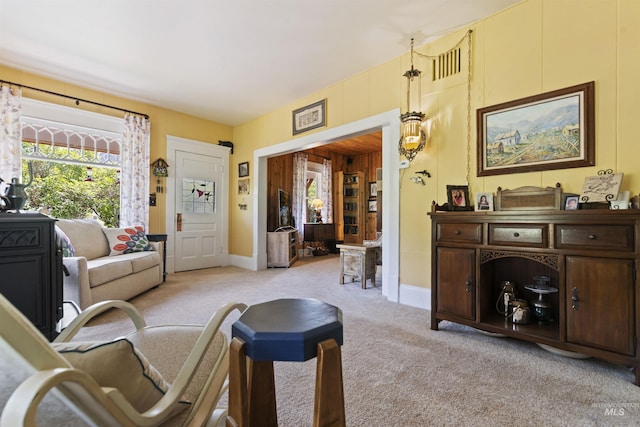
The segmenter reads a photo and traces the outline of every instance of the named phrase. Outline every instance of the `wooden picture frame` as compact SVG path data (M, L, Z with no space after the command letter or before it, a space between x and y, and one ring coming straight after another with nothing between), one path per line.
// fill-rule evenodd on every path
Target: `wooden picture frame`
M368 212L377 212L377 200L368 200Z
M369 197L370 199L374 199L377 198L377 182L375 181L371 181L373 182L369 182Z
M308 131L317 128L326 126L326 98L295 110L292 113L292 119L293 135Z
M452 185L447 185L447 196L448 204L451 210L472 210L471 199L470 201L468 186Z
M238 195L249 195L250 193L250 178L243 178L238 180Z
M240 177L244 177L249 176L249 162L243 162L238 164L238 176Z
M595 83L590 82L483 108L477 110L477 176L485 176L591 166L595 165L595 110L594 101Z

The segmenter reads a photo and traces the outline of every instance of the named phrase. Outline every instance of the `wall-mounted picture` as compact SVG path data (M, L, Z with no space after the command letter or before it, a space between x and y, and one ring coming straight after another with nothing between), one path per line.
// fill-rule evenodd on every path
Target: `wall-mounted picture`
M477 118L478 176L484 176L591 166L595 165L595 134L594 81L574 86L483 108L477 110Z
M246 195L250 194L250 178L244 178L238 180L238 195Z
M579 196L569 196L565 198L564 209L565 210L577 210L579 207Z
M375 181L371 182L369 182L369 198L377 198L377 182Z
M368 212L377 212L377 200L368 200Z
M614 200L617 198L623 177L623 173L613 173L609 171L600 171L598 175L584 178L585 179L580 197L580 201L585 203L600 202L608 202Z
M469 196L468 186L447 185L447 193L448 203L451 210L469 210L472 205Z
M326 125L326 98L301 108L294 110L292 114L293 132L294 135L317 128L322 127Z
M243 162L238 165L238 176L240 177L244 177L249 176L249 162Z
M493 193L488 193L484 192L476 194L475 199L476 203L475 204L475 211L494 211L494 204Z

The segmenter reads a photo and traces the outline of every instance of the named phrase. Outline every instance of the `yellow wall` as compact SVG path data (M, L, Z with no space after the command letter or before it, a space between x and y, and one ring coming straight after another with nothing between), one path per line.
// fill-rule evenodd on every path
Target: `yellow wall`
M427 147L401 175L400 214L400 279L402 283L420 287L430 287L430 224L426 215L432 201L446 202L446 184L465 184L468 156L471 168L469 185L471 192L495 192L497 187L514 188L525 185L548 186L560 182L564 191L579 193L585 177L607 168L626 173L622 189L637 194L640 184L634 161L640 150L636 146L640 138L635 105L640 97L640 57L636 54L640 41L640 0L525 0L511 8L473 24L473 48L470 153L467 153L467 101L466 74L449 78L435 84L430 82L430 67L426 60L418 58L415 65L424 71L422 108L430 119L430 140ZM230 210L229 250L231 254L252 257L253 215L252 195L247 198L248 210L239 211L237 191L237 164L250 161L250 179L254 179L253 151L293 139L291 128L291 112L295 109L327 97L327 126L334 127L403 106L403 71L409 68L409 52L403 56L366 71L232 129L215 123L0 66L0 78L149 114L152 122L151 159L163 156L166 149L165 134L215 143L219 140L232 140L235 146L230 162ZM596 167L495 176L476 178L476 154L475 109L581 83L596 81ZM465 35L466 27L417 50L425 55L436 55L449 49ZM151 232L164 231L164 197L160 196L157 208L151 208ZM425 186L418 186L407 180L414 172L426 168L432 175ZM60 98L44 97L49 102L60 102ZM25 92L25 96L43 98L43 96Z
M470 143L470 192L495 192L498 186L509 189L527 185L552 186L559 182L565 192L580 193L584 178L608 168L625 174L622 189L637 194L640 182L634 163L640 151L636 146L640 138L635 105L640 97L640 57L636 54L640 41L640 0L527 0L468 27L473 30ZM596 167L482 177L476 177L476 109L594 80L596 84ZM467 100L466 73L431 84L430 65L425 59L417 58L416 67L423 70L422 109L430 119L430 140L424 153L417 156L410 168L401 174L400 215L400 283L430 288L430 224L426 215L432 201L446 202L446 184L465 185L467 173ZM291 110L327 97L328 127L333 127L402 106L403 82L402 74L409 66L408 54L327 88L234 129L234 140L247 160L251 158L253 150L293 139L291 132ZM242 213L247 219L232 225L231 235L236 241L232 253L251 257L251 215ZM435 55L447 51L465 35L466 27L416 50L422 54ZM407 180L414 172L425 168L433 174L425 186L415 185ZM462 43L464 69L466 69L466 44ZM233 218L239 216L231 209Z
M217 144L219 140L232 140L233 131L231 127L142 103L88 89L39 76L19 70L0 65L0 79L38 88L69 96L76 97L149 115L151 124L150 144L151 144L150 156L151 162L160 157L166 158L166 134L184 138ZM123 117L123 113L110 109L83 103L76 107L75 102L61 97L45 94L24 88L22 96L34 99L119 117ZM165 193L157 194L157 207L150 207L149 231L153 233L160 233L165 231L165 217L166 208ZM155 190L156 183L153 176L150 185L150 192Z

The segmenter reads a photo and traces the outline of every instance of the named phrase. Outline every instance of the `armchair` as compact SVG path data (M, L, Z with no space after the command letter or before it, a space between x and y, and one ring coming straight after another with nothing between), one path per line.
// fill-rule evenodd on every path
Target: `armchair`
M27 377L13 390L0 390L0 399L11 393L6 402L0 401L0 410L4 404L0 420L0 427L47 425L57 425L48 416L61 416L65 425L74 425L75 420L83 420L93 425L108 426L223 426L226 419L226 408L215 408L221 396L226 390L228 367L228 338L218 329L225 318L236 309L244 311L246 304L229 303L218 309L205 325L185 325L147 326L142 316L134 306L124 301L106 301L93 305L76 317L51 344L4 296L0 296L0 371L10 372L27 367ZM119 340L96 343L70 341L84 325L97 315L112 308L123 310L132 321L135 330ZM123 361L114 362L116 356L102 357L100 352L109 352L116 346L120 353L129 351L127 356L142 373L136 378L132 378ZM44 397L49 405L57 405L56 411L38 410ZM145 402L135 402L139 396L130 394L146 388ZM98 375L94 375L87 361L87 357L94 357ZM121 381L135 381L134 385L119 385ZM18 362L20 366L15 368L5 364ZM118 372L104 373L115 368ZM4 381L2 388L11 386ZM52 394L61 400L51 399Z

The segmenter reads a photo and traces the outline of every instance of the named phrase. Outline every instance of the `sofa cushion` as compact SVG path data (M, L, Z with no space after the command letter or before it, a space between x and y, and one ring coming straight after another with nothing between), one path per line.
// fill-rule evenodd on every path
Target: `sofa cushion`
M88 261L89 287L95 287L110 282L119 278L124 277L133 273L133 267L130 259L126 256L119 257L104 257Z
M102 225L99 221L91 219L75 219L71 220L63 219L59 219L56 224L69 238L75 251L75 256L82 256L90 260L104 256L109 254L108 242L102 230Z
M159 371L150 364L145 356L136 349L131 342L125 339L119 339L114 341L98 342L69 342L52 344L57 351L74 367L85 372L95 379L100 386L117 388L138 412L145 412L160 400L169 387Z
M162 259L160 255L157 251L146 251L144 252L138 252L132 253L127 255L127 258L131 261L133 274L153 267L162 265Z
M136 226L121 228L106 228L102 230L108 241L110 251L109 255L112 256L135 252L148 251L153 250L147 238L143 226Z

